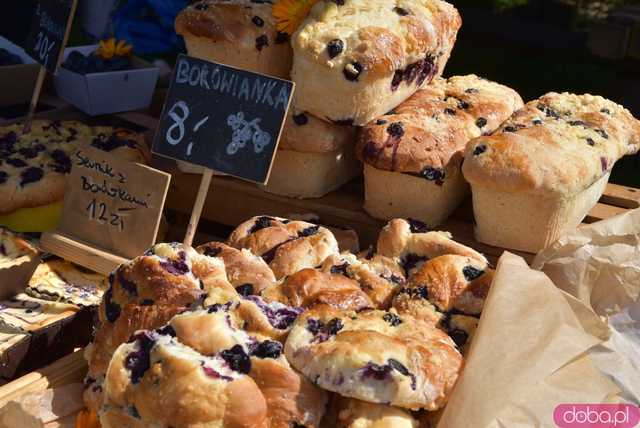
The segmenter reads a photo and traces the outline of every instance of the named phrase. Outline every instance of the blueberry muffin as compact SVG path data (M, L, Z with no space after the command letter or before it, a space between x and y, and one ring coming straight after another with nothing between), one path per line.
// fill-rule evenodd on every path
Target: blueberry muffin
M291 76L296 84L294 103L300 109L328 121L361 126L398 105L423 85L442 73L454 44L462 20L453 5L439 0L400 1L392 0L351 0L337 1L324 0L318 2L292 37L292 44L294 55Z
M122 345L115 351L107 372L104 387L104 403L99 414L101 426L105 428L136 427L179 427L183 426L245 428L267 428L267 404L259 388L249 375L250 366L247 362L246 354L242 355L233 348L208 355L204 355L181 343L170 327L155 331L144 331L136 333L130 342Z
M375 305L357 282L341 274L323 272L316 269L303 269L285 278L274 286L263 290L262 296L266 299L283 303L290 306L301 307L306 309L321 305L327 305L337 309L361 310L367 308L374 308Z
M206 60L212 61L255 72L288 79L292 60L292 52L287 34L277 32L272 12L272 2L244 0L204 0L192 4L180 13L176 19L175 26L176 32L184 37L189 55Z
M373 303L375 308L380 309L388 309L394 296L397 292L405 283L404 271L397 262L390 258L378 255L372 255L368 258L364 257L360 258L353 254L349 253L341 253L343 254L329 256L325 261L321 268L323 272L334 274L340 274L357 282L362 290L366 293Z
M391 258L399 262L409 277L414 270L427 260L446 254L452 254L464 256L478 261L486 266L488 262L483 255L472 249L451 239L451 235L446 232L429 231L426 224L415 220L393 219L383 227L379 235L377 243L377 250L378 254Z
M271 285L275 284L276 280L274 274L262 258L253 254L248 250L244 249L239 250L220 242L211 242L196 248L199 253L211 257L216 257L222 259L224 263L228 280L240 295L253 295L258 294L264 289Z
M493 245L536 253L577 226L600 198L605 188L614 163L624 155L637 153L640 148L640 122L621 106L598 96L548 93L516 112L493 135L478 137L467 144L463 169L464 176L471 185L476 226L475 231L477 240Z
M216 303L217 299L226 302L237 295L233 287L227 281L222 260L201 255L191 248L185 247L180 244L157 244L143 255L119 267L109 278L109 288L105 293L99 308L99 326L96 332L94 341L87 353L89 369L85 382L85 402L91 410L97 410L101 400L102 388L101 383L112 355L118 346L128 340L136 330L159 328L176 314L205 302Z
M228 244L238 249L245 248L262 257L269 265L278 280L305 268L312 268L320 265L330 254L338 254L338 244L332 233L324 227L301 221L291 221L287 219L265 216L259 216L251 219L238 226L229 237Z
M384 219L399 217L411 217L435 226L442 223L458 206L468 193L468 186L460 171L466 143L473 138L492 132L516 110L524 105L517 92L507 87L473 75L438 78L398 106L391 112L378 117L365 126L359 135L356 154L364 164L365 186L365 210L374 217Z
M350 397L373 403L388 404L413 410L422 409L434 410L444 406L462 367L462 357L450 337L431 323L408 316L398 316L390 312L375 310L357 312L336 310L325 306L307 311L299 317L290 333L285 345L285 353L290 363L316 384L325 389Z

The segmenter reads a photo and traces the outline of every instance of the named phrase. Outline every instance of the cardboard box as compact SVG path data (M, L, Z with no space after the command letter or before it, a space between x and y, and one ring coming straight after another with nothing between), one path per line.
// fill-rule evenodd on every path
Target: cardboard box
M2 87L2 91L0 91L0 106L8 106L30 102L35 86L40 66L30 57L26 54L24 50L7 39L0 37L0 48L3 48L17 55L23 60L24 64L7 66L0 66L0 83Z
M132 60L134 69L129 70L81 75L63 67L59 68L58 74L55 78L55 85L58 95L84 112L93 116L142 109L148 107L151 101L158 77L159 69L134 56ZM79 51L85 55L89 54L97 49L97 45L65 48L64 60L73 51Z

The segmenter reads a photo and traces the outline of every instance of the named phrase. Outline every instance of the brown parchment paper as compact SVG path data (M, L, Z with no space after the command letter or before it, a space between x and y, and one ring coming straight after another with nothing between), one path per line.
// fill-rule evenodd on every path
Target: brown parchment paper
M609 402L615 400L620 390L616 385L597 369L588 356L588 351L601 344L605 338L591 334L585 330L585 324L598 326L602 323L592 312L584 311L590 319L581 322L562 291L558 289L544 273L530 269L523 259L510 253L504 253L499 261L491 290L487 298L480 323L470 350L466 365L438 424L438 428L469 427L521 427L544 426L553 427L553 411L558 404L576 402Z
M610 328L610 337L606 342L592 350L590 356L600 370L610 376L622 390L622 395L628 400L637 404L640 402L640 209L635 209L618 216L580 228L575 232L562 238L549 248L540 253L533 261L532 267L543 271L552 279L556 286L566 291L603 318Z
M557 405L564 403L640 402L640 267L640 208L614 218L580 228L537 256L532 265L542 271L530 268L522 258L507 252L499 259L495 277L464 369L437 428L483 427L554 427L553 412Z

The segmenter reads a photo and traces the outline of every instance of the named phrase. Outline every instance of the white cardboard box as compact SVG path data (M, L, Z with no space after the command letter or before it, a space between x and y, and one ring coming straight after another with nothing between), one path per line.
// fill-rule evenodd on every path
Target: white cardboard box
M158 77L159 69L134 56L132 60L134 68L130 70L95 73L82 75L69 70L61 66L55 79L55 86L59 97L72 104L84 112L93 116L142 109L148 107L151 101ZM97 45L65 48L64 60L73 51L79 51L85 55L89 54L97 49Z

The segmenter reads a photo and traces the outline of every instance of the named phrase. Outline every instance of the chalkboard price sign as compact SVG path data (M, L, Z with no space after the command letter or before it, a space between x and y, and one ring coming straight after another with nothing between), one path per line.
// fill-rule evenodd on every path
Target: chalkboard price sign
M153 153L181 160L244 179L260 183L267 181L294 87L292 82L182 55L177 60L173 77L153 145Z
M38 0L35 13L31 24L29 36L28 36L25 49L27 53L49 71L55 74L57 68L60 62L64 49L75 10L76 0Z

